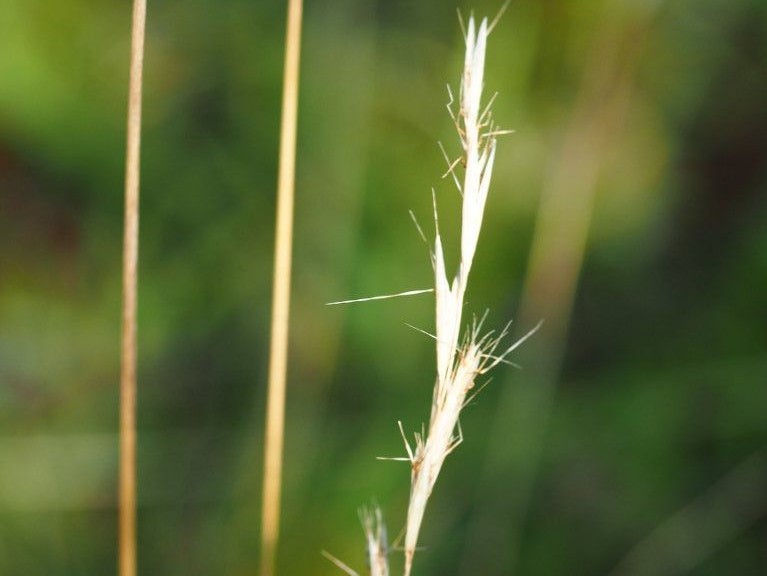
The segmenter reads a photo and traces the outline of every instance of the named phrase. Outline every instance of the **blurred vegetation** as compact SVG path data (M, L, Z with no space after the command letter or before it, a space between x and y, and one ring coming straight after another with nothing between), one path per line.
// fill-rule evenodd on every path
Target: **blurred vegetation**
M517 133L502 140L469 297L470 313L490 309L489 325L500 326L523 309L520 332L544 316L544 329L514 358L524 369L499 368L463 422L465 442L449 459L427 512L417 573L434 575L763 574L767 561L767 8L762 0L514 1L490 39L486 90L498 92L495 119ZM455 200L436 141L457 149L443 85L458 80L463 47L453 5L437 1L306 1L299 131L293 307L281 574L338 574L319 552L325 548L364 572L363 543L355 509L374 498L384 507L392 537L398 533L410 486L407 466L374 458L403 452L395 421L414 431L428 418L434 364L432 343L404 323L430 329L433 307L428 297L328 309L323 302L430 286L429 254L411 224L408 209L430 226L430 187L436 186L446 236L456 239ZM140 287L139 569L144 575L253 574L257 565L262 431L284 20L284 3L201 0L150 2L144 99ZM112 0L4 0L0 12L0 574L110 574L115 566L115 485L124 130L128 70L129 3ZM463 13L495 14L500 1L458 2ZM535 268L535 238L554 246L549 268ZM566 291L569 273L578 291Z

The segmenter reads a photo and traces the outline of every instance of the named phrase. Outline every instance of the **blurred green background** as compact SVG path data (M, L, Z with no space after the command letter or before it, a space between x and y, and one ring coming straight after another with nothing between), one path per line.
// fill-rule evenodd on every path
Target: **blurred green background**
M761 0L514 0L490 38L486 78L487 94L498 91L495 119L516 134L502 138L468 298L467 315L489 309L489 327L514 319L518 336L544 318L544 328L512 358L523 370L501 367L462 420L465 442L447 461L428 508L415 570L424 575L766 574L767 559L767 4ZM404 324L432 330L431 296L329 308L327 301L427 287L432 283L428 252L407 215L410 208L430 231L430 188L435 185L450 258L455 261L458 204L436 142L458 151L443 85L458 82L464 50L454 4L431 0L306 0L303 38L290 365L280 575L340 573L319 554L324 548L365 573L364 547L356 510L374 498L384 509L392 539L402 528L410 483L406 464L375 460L404 453L395 422L413 431L427 420L434 372L433 342ZM143 129L139 344L139 572L168 575L255 574L258 560L262 445L285 6L278 1L149 0ZM2 0L0 7L0 575L114 574L116 561L116 449L123 170L130 14L128 0ZM495 15L500 1L457 2L463 14Z

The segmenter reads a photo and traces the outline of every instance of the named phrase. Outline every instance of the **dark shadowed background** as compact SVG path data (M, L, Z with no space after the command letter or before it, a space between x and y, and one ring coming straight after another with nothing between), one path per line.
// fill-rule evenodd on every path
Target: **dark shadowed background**
M512 358L523 369L501 366L462 420L465 443L448 459L427 511L415 573L422 575L759 575L767 565L767 4L761 0L514 0L490 38L486 77L487 94L497 91L495 120L516 133L502 138L465 314L489 312L486 325L498 328L511 318L517 337L544 318L542 330ZM384 509L392 539L402 528L409 489L408 465L374 458L404 454L396 422L414 432L428 419L434 372L433 341L405 325L433 329L431 295L333 308L324 302L431 286L430 258L407 213L412 209L427 232L431 230L431 186L435 186L450 260L455 263L458 201L436 141L455 154L459 146L447 112L445 82L457 85L464 49L454 3L431 0L306 0L302 55L292 321L280 575L340 574L320 553L324 548L365 573L364 546L356 510L374 498ZM278 1L149 0L143 127L139 342L139 573L149 575L245 575L257 572L261 467L285 5ZM0 575L111 575L116 565L116 449L123 174L130 12L128 0L3 0L0 9ZM463 14L495 15L500 1L458 2Z

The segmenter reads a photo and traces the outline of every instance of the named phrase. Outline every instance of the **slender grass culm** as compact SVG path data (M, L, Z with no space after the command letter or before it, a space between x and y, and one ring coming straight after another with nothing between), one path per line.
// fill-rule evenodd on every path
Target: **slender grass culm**
M131 55L127 119L123 261L120 393L119 456L119 473L118 568L119 576L136 576L136 446L137 442L136 419L137 295L137 279L139 228L139 190L142 86L146 13L146 0L134 0L132 20Z
M260 576L272 576L275 572L276 555L279 536L280 502L284 432L291 268L297 120L302 6L302 0L289 0L288 4L279 159L271 331L264 459L262 508Z
M466 49L463 72L457 102L449 89L448 109L456 127L462 150L461 156L453 162L445 153L448 172L462 197L460 259L456 273L450 277L447 272L438 221L436 198L433 193L435 232L431 257L435 280L436 317L434 338L436 342L436 377L428 429L414 435L414 443L409 442L400 421L399 426L405 445L407 457L395 459L408 461L411 469L411 488L404 533L404 576L411 574L426 506L445 459L462 441L459 419L461 411L472 397L476 378L500 363L505 362L508 355L534 332L537 327L510 346L497 352L508 331L508 325L498 333L482 333L482 319L474 318L464 335L460 336L465 294L481 228L496 152L496 138L508 131L497 130L492 118L491 107L493 97L483 108L482 99L485 54L488 37L498 19L489 24L484 18L477 27L472 16L464 29ZM375 507L371 510L363 509L360 513L366 540L370 574L376 576L389 576L387 533L381 510ZM350 575L358 574L339 560L327 554L329 559ZM462 182L456 171L459 164L465 166ZM409 295L415 291L400 294Z

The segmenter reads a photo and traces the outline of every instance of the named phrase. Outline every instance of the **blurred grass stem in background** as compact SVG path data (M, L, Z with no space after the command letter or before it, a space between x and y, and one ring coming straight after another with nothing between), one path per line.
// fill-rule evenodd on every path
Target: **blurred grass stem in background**
M521 323L544 317L547 328L531 346L530 354L533 360L527 363L528 385L516 389L506 388L495 411L493 432L478 490L479 495L496 494L490 487L490 477L505 465L514 471L514 488L503 487L506 499L491 499L486 496L470 521L461 574L473 574L479 562L486 562L485 570L492 571L516 565L520 540L545 443L547 427L554 401L576 293L586 251L599 177L607 156L619 138L630 104L638 59L646 31L642 24L628 29L609 14L600 25L598 37L594 41L570 122L563 135L561 149L546 175L519 312ZM495 534L498 554L481 560L476 554L487 534ZM498 518L505 518L504 531L497 526Z
M119 576L136 576L136 419L137 293L137 276L139 233L139 194L142 85L146 12L146 0L135 0L133 7L128 111L127 116L127 141L125 175L125 208L124 219L122 328L121 335L120 415L119 511L118 548Z
M284 431L290 292L296 141L302 6L302 0L290 0L288 7L279 160L272 311L264 462L261 537L261 576L270 576L274 574L277 545L279 538L280 504Z
M636 544L608 575L611 576L660 576L692 573L703 561L754 524L767 513L767 493L764 488L767 484L767 451L763 448L753 453L706 490L662 522L643 539Z

